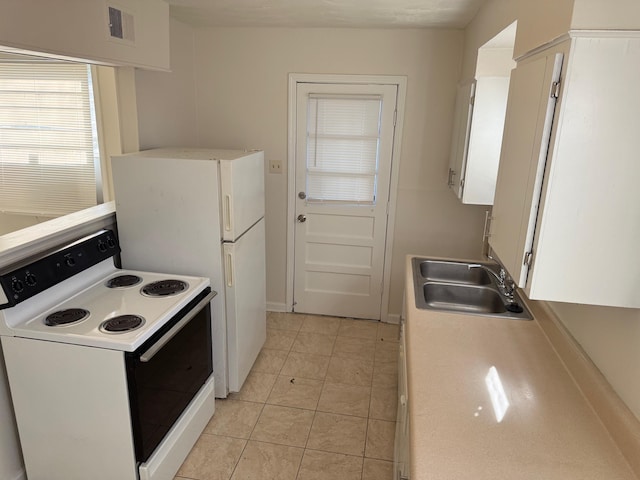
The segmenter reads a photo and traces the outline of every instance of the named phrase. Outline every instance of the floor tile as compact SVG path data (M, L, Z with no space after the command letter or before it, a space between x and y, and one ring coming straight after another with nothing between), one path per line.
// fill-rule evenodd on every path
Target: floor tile
M279 376L275 383L267 402L267 403L276 405L300 408L311 410L315 410L322 390L323 382L322 380L307 379L303 377L283 376Z
M374 339L377 337L378 323L377 321L349 319L342 319L338 333L339 336L354 337L361 338Z
M325 378L331 357L318 355L294 352L290 352L280 373L283 375L295 377L302 377L311 379L322 380Z
M377 386L385 386L397 388L398 378L398 366L397 362L388 362L386 363L374 363L372 385Z
M240 401L231 399L216 399L215 414L204 429L204 433L221 435L245 439L248 439L255 425L262 410L263 405L259 403Z
M249 441L235 470L231 479L234 480L295 480L300 465L304 450L300 448L253 441Z
M393 476L393 463L389 461L377 460L378 459L365 458L364 461L362 480L392 480Z
M230 477L242 453L247 441L239 439L214 435L202 434L198 440L178 472L178 476L201 480L228 480Z
M397 325L324 316L268 312L267 340L241 392L232 394L225 400L216 400L216 412L174 480L391 480L393 475L393 446L397 397L398 362Z
M268 312L267 317L267 327L269 328L283 330L299 331L305 318L305 315L281 312Z
M399 325L381 322L379 324L378 322L377 340L383 342L390 342L399 343Z
M308 315L305 318L300 331L311 333L318 333L326 335L337 335L341 323L341 319L336 317Z
M344 359L336 357L331 357L326 376L326 382L335 383L357 385L363 385L367 386L371 385L373 369L373 362L368 360L350 359Z
M241 400L264 403L268 397L278 375L258 372L250 372L240 392L231 394L229 398L236 400Z
M374 385L371 390L371 398L369 414L369 418L392 421L396 421L397 409L397 388L393 387Z
M333 354L334 357L347 358L351 358L370 361L374 359L375 349L375 340L351 337L338 336L334 345Z
M398 357L399 353L399 344L391 342L377 342L375 350L375 360L377 363L388 362L397 362Z
M263 348L275 349L280 350L289 351L297 335L297 331L285 330L280 330L272 328L267 328L267 337Z
M359 417L317 412L315 416L307 444L307 448L316 450L360 456L364 454L365 441L367 425L367 420Z
M317 407L318 411L348 415L367 417L369 409L371 390L369 386L350 385L325 383L323 387Z
M252 440L261 441L291 446L305 447L314 416L314 411L266 404L251 435Z
M274 374L278 374L283 366L288 354L288 351L263 348L259 354L252 368L252 371L257 372Z
M336 340L336 336L315 333L299 332L291 348L291 351L302 353L306 353L329 356L332 354L334 344Z
M393 460L395 431L395 422L371 419L368 422L365 457L386 460Z
M324 452L306 449L304 454L298 475L297 480L362 480L362 473L363 457Z

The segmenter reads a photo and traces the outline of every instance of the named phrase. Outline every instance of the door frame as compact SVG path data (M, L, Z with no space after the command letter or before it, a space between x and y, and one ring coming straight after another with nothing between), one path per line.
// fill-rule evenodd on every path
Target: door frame
M396 210L398 182L399 175L407 82L407 76L377 75L303 74L290 73L288 91L288 141L287 180L288 184L287 193L287 236L285 310L293 311L294 279L295 230L296 224L294 217L295 209L295 182L297 119L296 115L297 103L297 83L367 84L393 85L397 87L396 112L396 118L392 152L389 197L387 207L386 235L384 255L383 278L383 284L380 315L381 321L394 323L395 318L389 319L388 306L390 291L391 264Z

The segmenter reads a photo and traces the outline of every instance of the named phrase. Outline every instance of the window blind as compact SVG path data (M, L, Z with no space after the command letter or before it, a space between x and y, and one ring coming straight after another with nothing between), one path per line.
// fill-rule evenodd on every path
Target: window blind
M64 215L96 204L96 165L100 161L95 120L90 66L65 63L0 63L0 210L4 212L50 216Z
M308 102L307 135L307 165L306 187L307 201L314 201L368 204L375 204L378 169L378 156L380 137L380 125L382 98L376 95L330 95L310 94Z

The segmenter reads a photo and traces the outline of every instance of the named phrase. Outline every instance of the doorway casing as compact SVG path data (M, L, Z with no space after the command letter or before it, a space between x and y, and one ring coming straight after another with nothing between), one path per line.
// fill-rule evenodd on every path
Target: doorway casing
M393 145L391 171L386 229L386 235L384 268L380 318L382 322L398 323L400 318L396 315L389 315L388 308L390 289L391 261L394 233L402 137L407 81L406 76L374 75L302 74L291 73L289 77L288 96L288 121L287 216L287 258L285 304L285 311L293 311L294 293L294 276L295 232L296 222L294 217L295 205L296 127L297 87L298 83L309 83L381 85L397 85L397 108Z

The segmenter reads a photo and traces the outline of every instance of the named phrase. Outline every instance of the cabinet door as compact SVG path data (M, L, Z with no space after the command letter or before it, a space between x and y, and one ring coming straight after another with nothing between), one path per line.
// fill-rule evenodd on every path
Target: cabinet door
M561 100L549 153L539 216L535 235L534 262L528 283L529 298L575 303L640 308L640 257L638 251L640 243L640 157L640 129L638 125L640 110L640 33L629 32L608 37L583 35L572 39L569 62L563 74Z
M524 257L532 245L543 177L555 107L555 99L552 93L553 84L559 80L563 57L563 53L550 53L521 63L512 71L500 163L493 209L489 244L519 287L525 285L529 268Z
M457 194L458 198L462 198L464 181L463 174L466 167L466 162L473 108L473 99L475 91L475 80L460 84L458 88L455 109L454 121L451 144L448 182L448 186Z
M509 77L479 77L476 81L476 86L473 105L473 114L468 143L468 149L463 176L462 187L463 192L462 199L463 203L470 204L489 205L493 204L501 147L509 85Z

